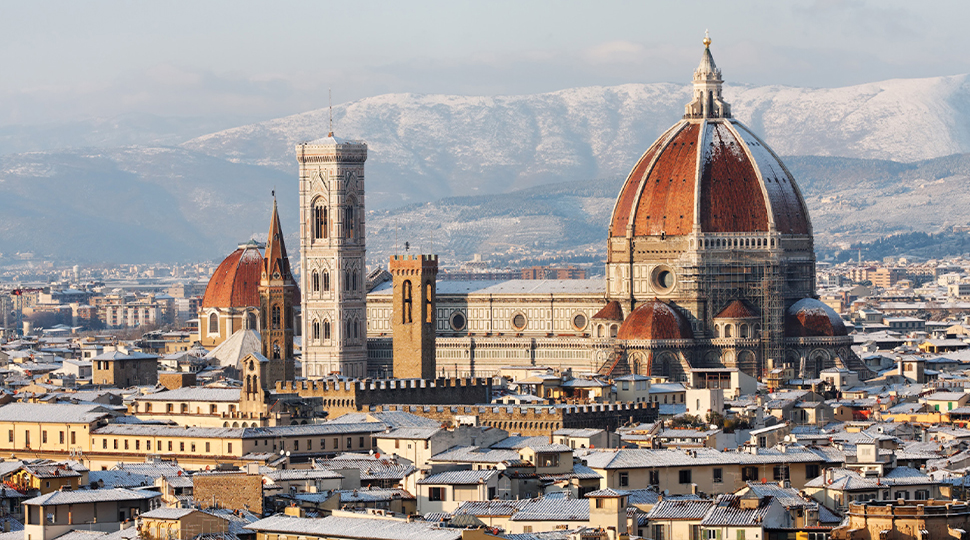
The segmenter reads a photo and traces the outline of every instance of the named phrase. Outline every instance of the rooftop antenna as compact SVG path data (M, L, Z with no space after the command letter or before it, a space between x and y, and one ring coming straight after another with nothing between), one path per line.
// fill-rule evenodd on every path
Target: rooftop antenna
M333 122L332 99L332 89L328 87L329 111L329 137L334 137L333 126Z

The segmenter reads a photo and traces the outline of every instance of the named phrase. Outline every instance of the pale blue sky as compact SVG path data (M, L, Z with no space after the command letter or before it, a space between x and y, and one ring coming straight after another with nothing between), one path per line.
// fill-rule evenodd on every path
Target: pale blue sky
M715 57L729 83L832 87L896 78L937 76L970 72L964 41L970 2L960 1L819 0L806 2L768 1L389 1L317 2L177 1L2 1L0 12L0 125L57 121L135 113L190 116L240 115L267 118L325 106L329 86L337 103L388 92L511 94L551 91L569 87L644 82L687 82L699 57L704 29L710 28Z

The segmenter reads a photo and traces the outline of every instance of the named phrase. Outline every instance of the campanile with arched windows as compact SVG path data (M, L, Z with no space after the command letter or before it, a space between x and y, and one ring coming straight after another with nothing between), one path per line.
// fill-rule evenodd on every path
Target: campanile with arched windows
M297 146L296 153L300 168L301 246L301 283L303 314L303 375L308 378L320 378L335 373L355 377L366 376L367 357L366 286L364 208L364 163L367 157L367 147L364 143L340 139L330 133L327 137Z

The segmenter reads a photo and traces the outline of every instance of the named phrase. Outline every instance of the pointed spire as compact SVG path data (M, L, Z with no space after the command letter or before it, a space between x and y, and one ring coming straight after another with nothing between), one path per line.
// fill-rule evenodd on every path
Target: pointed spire
M292 279L280 222L277 206L277 202L274 190L273 195L273 210L264 257L264 268L267 279L273 279L274 274L278 272L281 279Z
M721 95L723 82L720 69L717 68L710 50L711 39L706 31L703 42L705 46L700 63L693 76L693 101L686 105L684 119L709 118L731 118L729 103L724 102Z

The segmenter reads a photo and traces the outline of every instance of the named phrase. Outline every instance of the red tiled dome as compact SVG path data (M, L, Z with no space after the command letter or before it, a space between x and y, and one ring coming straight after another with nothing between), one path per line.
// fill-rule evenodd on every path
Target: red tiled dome
M654 300L643 303L633 310L618 330L617 338L627 340L693 339L693 334L691 326L688 320L674 308L658 300Z
M261 304L258 290L263 259L257 244L250 243L242 245L236 250L224 259L208 282L202 303L203 308L213 307L222 308L247 307L257 307Z
M815 337L846 336L848 332L842 319L832 308L818 300L811 298L805 298L792 305L788 310L786 316L786 337Z
M734 300L718 313L718 314L713 317L716 319L744 319L757 318L758 316L756 311L741 300Z
M783 234L810 235L811 231L807 208L793 178L774 152L747 127L730 117L730 106L721 100L721 73L714 64L708 48L694 78L695 101L687 105L685 118L669 129L642 155L621 190L614 208L609 233L610 237L677 235L686 235L696 230L705 233L764 233L775 231Z

